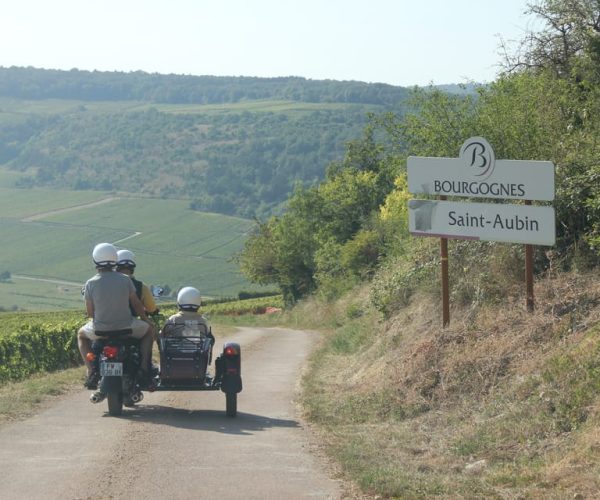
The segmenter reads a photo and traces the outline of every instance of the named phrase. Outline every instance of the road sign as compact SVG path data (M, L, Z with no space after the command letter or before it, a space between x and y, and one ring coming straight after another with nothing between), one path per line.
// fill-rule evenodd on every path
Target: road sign
M432 236L444 238L480 240L545 245L555 245L555 216L554 207L509 204L458 202L427 200L410 200L408 204L409 212L409 232L416 236Z
M550 201L554 199L554 166L552 162L544 161L496 160L493 150L487 141L480 137L474 137L467 140L461 148L459 158L418 157L408 157L407 162L408 186L410 192L434 195L487 198L494 198Z
M409 231L416 236L433 236L441 238L441 262L443 317L442 326L448 326L449 319L448 238L521 243L525 243L525 260L528 310L533 311L533 244L553 246L555 242L555 213L552 207L531 205L532 200L550 201L554 199L554 164L544 161L496 160L493 149L483 137L472 137L464 142L457 158L409 157L406 162L409 192L440 196L440 200L412 200L408 201L409 215ZM446 201L448 196L523 200L526 205L488 203L463 203Z

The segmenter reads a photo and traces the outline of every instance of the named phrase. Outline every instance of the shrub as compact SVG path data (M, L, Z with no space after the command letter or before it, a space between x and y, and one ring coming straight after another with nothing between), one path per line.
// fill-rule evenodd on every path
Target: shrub
M379 234L375 231L371 230L361 230L352 239L345 243L341 249L341 262L344 268L350 273L357 276L367 276L371 274L380 257L382 244Z
M427 291L433 293L439 293L439 258L437 254L437 247L430 237L413 241L409 254L387 259L379 268L373 277L370 295L371 302L376 309L387 317L408 304L411 297L418 290Z

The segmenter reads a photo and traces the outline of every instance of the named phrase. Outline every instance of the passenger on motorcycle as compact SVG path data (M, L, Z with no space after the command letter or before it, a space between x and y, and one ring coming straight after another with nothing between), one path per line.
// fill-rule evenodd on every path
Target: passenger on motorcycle
M137 297L141 300L147 314L151 315L158 312L158 308L151 292L148 286L133 276L136 266L133 252L125 249L117 251L117 271L129 276L133 283L135 288ZM131 305L130 308L133 316L137 316L136 312Z
M165 323L160 333L163 336L205 336L211 339L211 343L214 345L215 339L212 333L211 328L207 320L198 312L201 305L201 296L199 291L193 287L184 287L178 292L177 299L177 305L179 312L169 317Z
M108 243L102 243L95 246L92 257L98 273L87 281L84 288L87 315L92 319L78 331L78 347L88 371L88 375L84 385L90 389L96 389L99 379L99 375L87 356L91 349L91 341L99 338L95 332L132 329L131 336L140 340L142 368L150 365L154 328L146 315L143 305L137 296L133 282L125 275L114 270L117 264L117 252L114 246ZM143 383L151 383L147 368L141 376ZM141 319L132 317L130 309L130 303Z

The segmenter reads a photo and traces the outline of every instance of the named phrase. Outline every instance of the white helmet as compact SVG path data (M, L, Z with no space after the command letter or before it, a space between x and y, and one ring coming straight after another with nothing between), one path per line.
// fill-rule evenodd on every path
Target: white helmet
M117 252L115 248L112 244L108 243L100 243L95 246L92 254L93 260L97 267L114 267L117 262Z
M196 310L200 307L201 303L201 297L200 293L196 288L192 287L184 287L178 292L177 299L177 304L180 309L189 310Z
M129 267L133 270L136 265L133 252L125 249L117 251L117 266Z

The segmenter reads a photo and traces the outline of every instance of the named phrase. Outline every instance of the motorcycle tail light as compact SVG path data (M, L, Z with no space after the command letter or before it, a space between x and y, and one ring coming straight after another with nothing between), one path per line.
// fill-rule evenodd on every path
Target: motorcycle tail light
M89 362L94 362L96 359L96 355L92 352L88 352L86 355L86 360Z
M106 346L103 348L103 352L106 357L110 359L116 358L118 353L118 347L112 346Z
M224 354L228 356L233 356L238 354L238 352L236 348L232 346L226 346L224 350Z

